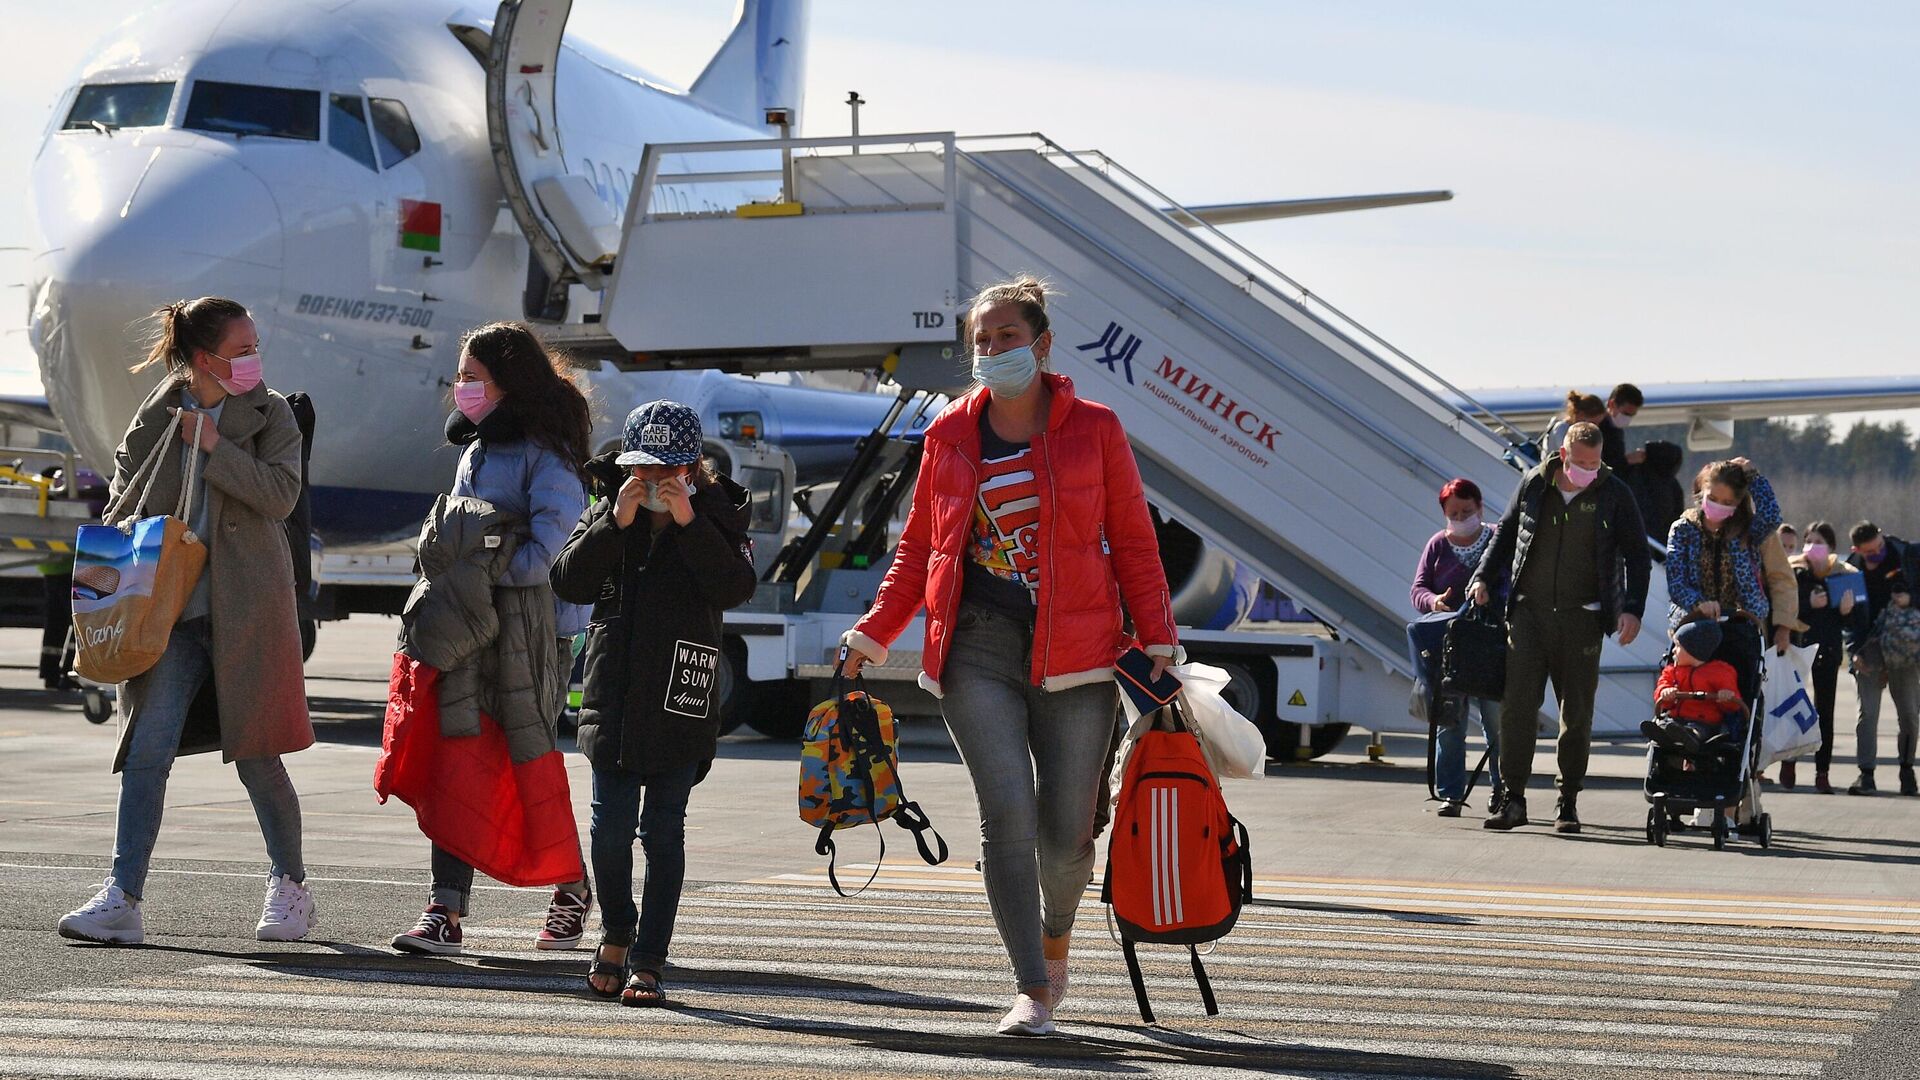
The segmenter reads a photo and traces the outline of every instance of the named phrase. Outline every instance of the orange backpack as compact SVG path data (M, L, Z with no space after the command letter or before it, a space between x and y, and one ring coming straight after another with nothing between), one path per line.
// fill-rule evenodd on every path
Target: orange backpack
M1252 900L1252 872L1247 831L1230 813L1195 736L1189 730L1148 730L1139 737L1125 770L1113 822L1102 895L1115 923L1143 1020L1154 1023L1134 945L1140 942L1186 945L1208 1015L1217 1015L1218 1007L1196 945L1222 938L1234 925L1243 905Z

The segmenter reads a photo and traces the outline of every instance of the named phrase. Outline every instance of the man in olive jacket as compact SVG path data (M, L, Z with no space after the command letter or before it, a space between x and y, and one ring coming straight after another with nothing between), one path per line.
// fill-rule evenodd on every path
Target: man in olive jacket
M1592 719L1604 636L1616 631L1623 646L1638 636L1652 567L1644 525L1630 487L1602 463L1603 432L1590 422L1569 428L1560 452L1525 474L1468 589L1475 603L1489 603L1490 585L1503 570L1511 584L1506 690L1502 703L1501 757L1502 799L1497 811L1484 822L1486 829L1507 830L1528 823L1524 795L1535 751L1535 727L1549 678L1559 700L1558 781L1560 793L1555 820L1556 832L1579 832L1576 800L1588 768Z

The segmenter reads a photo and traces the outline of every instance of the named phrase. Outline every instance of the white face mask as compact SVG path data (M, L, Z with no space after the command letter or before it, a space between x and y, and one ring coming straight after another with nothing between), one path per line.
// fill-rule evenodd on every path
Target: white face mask
M1009 349L991 356L975 355L972 364L973 377L996 395L1016 398L1030 387L1038 373L1039 363L1030 344Z
M1476 513L1463 520L1448 519L1446 525L1450 537L1457 540L1470 540L1478 536L1482 527L1482 517L1481 513Z
M1622 413L1614 413L1611 418L1613 424L1617 429L1622 430L1629 428L1635 418L1633 415Z
M667 492L679 487L690 495L693 490L684 477L676 476L657 481L643 480L645 487L645 494L639 504L648 511L664 513L672 508L665 496Z

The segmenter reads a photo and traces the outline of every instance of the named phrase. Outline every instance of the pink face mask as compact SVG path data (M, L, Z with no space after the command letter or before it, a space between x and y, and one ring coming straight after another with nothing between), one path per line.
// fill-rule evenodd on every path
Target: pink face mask
M263 364L261 358L257 352L228 360L232 376L227 379L221 379L216 376L216 380L227 393L235 396L245 394L263 382Z
M1724 522L1734 514L1738 507L1719 503L1709 498L1703 498L1701 504L1702 513L1708 521L1716 523Z
M1563 458L1564 473L1568 480L1578 489L1583 489L1593 483L1599 475L1599 469L1584 469L1573 464L1571 460Z
M1824 543L1808 543L1804 549L1803 555L1812 565L1824 565L1831 553L1831 549Z
M470 421L477 424L493 411L499 402L486 398L486 383L476 380L456 383L453 390L456 407Z

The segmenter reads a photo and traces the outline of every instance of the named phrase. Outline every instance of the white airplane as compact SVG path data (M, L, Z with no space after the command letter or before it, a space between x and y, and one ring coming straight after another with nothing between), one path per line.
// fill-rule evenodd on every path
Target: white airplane
M521 317L529 280L528 245L506 211L488 148L483 66L490 19L414 0L350 0L346 3L186 0L127 21L97 45L57 104L31 174L32 215L40 234L30 265L30 330L49 406L84 461L105 463L156 374L127 372L140 355L139 320L167 299L213 294L241 299L260 323L272 386L311 393L321 417L311 471L316 525L331 544L387 539L413 531L431 494L448 486L456 456L440 437L460 333L487 320ZM757 4L686 93L581 44L571 43L560 76L566 160L618 217L625 209L632 168L647 141L762 138L772 133L755 119L761 95L797 98L804 60L804 2ZM590 373L602 431L613 431L633 404L673 396L701 408L711 425L721 411L759 412L765 438L792 452L803 478L836 475L852 438L869 431L890 403L885 399L746 380L712 371L640 374ZM39 403L21 394L4 403L11 416L30 415Z

